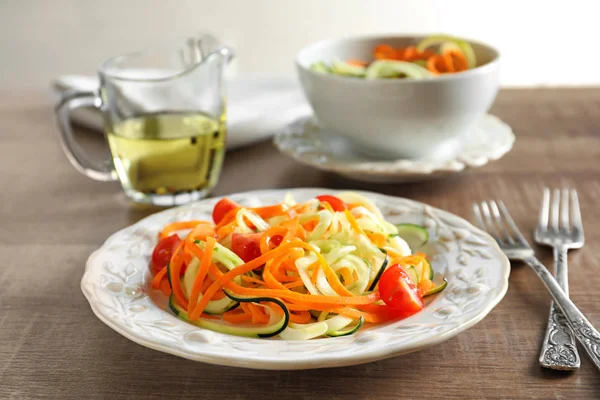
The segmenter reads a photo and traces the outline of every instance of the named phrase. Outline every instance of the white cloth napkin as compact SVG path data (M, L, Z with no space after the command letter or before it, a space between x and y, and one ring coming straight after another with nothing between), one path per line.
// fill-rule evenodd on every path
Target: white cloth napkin
M241 80L232 80L227 83L228 97L227 111L228 117L228 136L227 149L233 149L254 143L269 137L283 129L290 123L299 118L311 114L311 109L305 99L299 86L294 80L286 79L269 78L270 79ZM54 89L60 93L69 90L91 91L98 88L98 81L97 77L70 75L57 77L53 84ZM75 123L99 131L103 130L102 118L98 110L81 108L72 113L72 118ZM144 101L154 101L152 98Z

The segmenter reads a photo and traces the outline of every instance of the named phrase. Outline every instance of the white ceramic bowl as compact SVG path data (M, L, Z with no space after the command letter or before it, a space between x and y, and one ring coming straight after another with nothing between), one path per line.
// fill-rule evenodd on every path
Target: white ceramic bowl
M367 80L314 72L309 68L314 62L323 61L357 59L372 60L372 51L378 44L385 43L397 48L417 44L424 36L372 36L327 40L310 45L299 52L296 61L297 69L303 90L313 109L315 116L324 129L348 138L364 152L379 158L420 158L445 159L455 156L462 146L465 134L489 109L498 91L499 52L491 46L469 40L476 56L478 67L465 72L423 80L389 79Z

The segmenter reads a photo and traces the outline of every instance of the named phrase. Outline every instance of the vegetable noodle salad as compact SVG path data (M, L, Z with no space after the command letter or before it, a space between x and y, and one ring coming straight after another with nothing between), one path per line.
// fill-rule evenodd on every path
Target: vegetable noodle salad
M180 318L200 327L223 333L260 338L277 336L287 340L306 340L319 337L351 335L367 323L375 324L412 315L423 308L423 298L445 289L446 281L436 276L424 253L412 253L407 241L419 246L428 240L427 231L422 227L410 224L394 225L385 221L379 209L369 200L355 193L345 192L337 196L323 195L299 204L289 195L279 204L254 208L244 207L224 197L213 209L213 221L193 221L175 222L164 227L152 255L151 267L154 273L152 286L170 297L170 308ZM189 231L183 240L179 236L185 229Z
M361 60L349 60L345 62L337 60L332 61L329 65L321 61L311 65L311 69L323 73L360 78L373 79L391 78L420 79L432 78L441 74L450 74L465 71L476 67L476 61L475 54L470 44L463 40L451 36L437 35L426 38L416 45L403 48L394 48L386 44L380 44L373 49L373 61L369 62Z

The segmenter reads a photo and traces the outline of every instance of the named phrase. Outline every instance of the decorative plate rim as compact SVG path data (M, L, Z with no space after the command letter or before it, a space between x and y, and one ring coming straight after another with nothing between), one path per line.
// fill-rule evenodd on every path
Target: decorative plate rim
M470 260L465 261L464 267L458 266L462 254L450 249L454 244L469 243L468 238L476 239L479 247L469 258L479 258L481 264L493 261L499 265L497 277L498 286L481 289L482 294L475 304L476 311L471 315L454 323L425 324L425 312L428 308L410 318L360 332L352 337L323 339L301 342L242 338L204 330L180 320L155 304L143 289L147 286L148 276L147 259L134 261L146 268L129 272L131 262L116 271L119 277L126 276L118 290L112 290L121 283L104 279L104 275L96 276L105 265L97 260L105 254L112 255L110 248L114 241L126 235L135 236L143 226L162 219L177 218L186 213L202 212L201 207L210 207L222 197L208 199L153 214L111 235L100 248L93 252L87 260L84 274L81 281L81 289L96 316L109 327L131 340L146 347L192 360L219 365L263 369L289 370L346 366L374 361L416 351L446 341L481 321L502 299L507 292L510 263L491 236L472 225L461 217L416 201L369 192L355 191L389 207L404 205L422 209L424 218L429 218L428 213L444 222L451 220L456 231L449 231L455 238L448 241L448 253L440 253L440 259L457 255L456 264L448 264L446 268L454 274L448 281L456 284L457 293L468 293L473 287L467 287L463 290L459 284L464 271L470 271ZM186 345L176 346L170 341L180 333L171 334L168 328L161 338L123 322L118 318L133 319L147 311L156 314L161 324L170 328L177 327L182 335L181 340L190 335L195 337L192 347ZM226 196L235 199L282 198L288 191L297 196L313 196L318 193L336 193L341 191L322 188L300 188L294 189L260 190L233 194ZM412 340L417 329L429 329L434 332L423 339L407 343L388 344L389 340L405 335ZM116 303L128 298L131 309L126 309L124 305L116 314L110 312L100 298L100 294ZM277 346L284 348L283 353L267 356L261 353ZM446 307L440 302L441 307L428 310L427 317L445 308L462 311L451 305ZM341 346L343 342L348 350L356 347L355 351L340 354L339 350L327 351ZM138 279L137 285L126 286L129 276ZM489 258L477 253L482 250L489 252ZM252 348L252 352L244 353L240 348ZM485 268L480 267L473 273L473 277ZM478 289L487 285L478 283L473 288ZM140 307L141 311L132 311L132 307ZM439 243L443 243L441 227ZM152 236L148 232L145 241ZM459 239L458 234L466 236Z
M305 127L309 124L315 125L310 129L320 129L314 121L312 116L304 116L293 121L282 131L275 134L273 141L278 150L303 164L327 171L350 176L358 174L375 178L385 177L390 178L404 176L416 176L425 177L437 174L448 174L462 171L468 168L477 168L499 159L509 152L512 148L516 139L512 128L499 118L491 114L484 114L476 124L474 129L485 123L496 125L496 129L502 128L506 136L503 143L499 143L496 147L475 155L460 153L452 159L441 162L433 162L429 160L400 160L364 162L356 163L343 162L332 160L323 161L323 155L309 156L307 152L297 150L299 146L286 146L285 142L297 132L297 127ZM301 136L308 137L308 133L300 133ZM315 161L316 157L320 161Z

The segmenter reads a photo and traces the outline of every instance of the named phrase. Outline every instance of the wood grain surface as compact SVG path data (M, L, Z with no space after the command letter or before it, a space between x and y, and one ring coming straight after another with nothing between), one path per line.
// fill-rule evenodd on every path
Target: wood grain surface
M217 399L397 399L401 398L456 399L507 398L573 399L600 398L600 372L594 369L582 351L582 369L572 373L543 370L537 362L551 298L533 272L523 265L513 265L508 293L502 302L478 325L443 344L415 353L370 364L344 368L302 371L258 371L205 365L151 350L132 342L107 327L94 316L79 287L85 260L110 235L159 209L133 205L125 199L118 184L93 182L75 172L62 153L53 116L53 100L48 93L25 92L0 92L0 342L0 399L54 398L58 399L119 398L163 399L170 397ZM600 194L600 89L533 90L502 90L491 112L512 125L518 139L513 150L502 159L487 166L438 181L398 185L370 185L353 182L300 165L278 153L269 142L228 153L216 195L262 188L322 187L370 190L418 200L471 219L470 206L475 200L502 198L524 232L531 232L535 226L543 186L569 186L579 190L586 235L586 247L569 253L571 297L592 322L600 328L600 210L597 205ZM77 136L100 157L107 151L101 135L83 131ZM551 266L551 252L537 247L541 260Z

